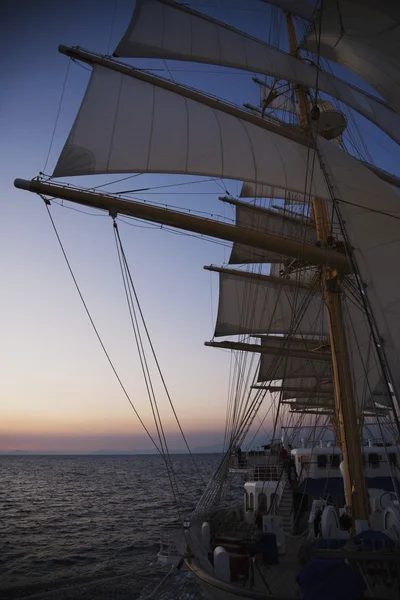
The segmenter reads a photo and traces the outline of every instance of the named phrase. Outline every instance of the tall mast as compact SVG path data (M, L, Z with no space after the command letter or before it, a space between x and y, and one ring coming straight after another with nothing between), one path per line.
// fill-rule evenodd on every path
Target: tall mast
M350 362L343 322L343 316L340 285L337 270L321 265L320 267L321 279L324 283L324 299L327 307L333 371L336 429L340 436L339 442L343 455L344 470L343 474L346 500L347 505L351 507L353 519L362 520L367 520L369 515L367 493L362 464L362 455L352 382L350 372ZM325 248L329 232L329 224L325 201L319 198L314 198L312 205L316 226L317 238ZM309 104L304 86L295 85L297 100L300 126L307 131L310 126L310 117ZM291 13L285 13L288 33L290 54L300 60L295 30Z

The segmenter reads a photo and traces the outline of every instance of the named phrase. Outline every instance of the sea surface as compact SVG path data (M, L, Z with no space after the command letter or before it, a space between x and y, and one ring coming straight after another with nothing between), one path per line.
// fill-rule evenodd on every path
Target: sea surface
M0 600L16 600L20 598L31 598L47 600L129 599L146 598L164 577L167 571L157 563L160 529L179 517L163 459L154 455L85 456L25 456L7 455L0 458ZM189 515L204 488L201 479L208 480L220 462L220 455L194 455L200 476L189 455L172 455L173 467L178 476L178 483ZM197 587L189 574L182 573L170 576L154 598L199 598Z

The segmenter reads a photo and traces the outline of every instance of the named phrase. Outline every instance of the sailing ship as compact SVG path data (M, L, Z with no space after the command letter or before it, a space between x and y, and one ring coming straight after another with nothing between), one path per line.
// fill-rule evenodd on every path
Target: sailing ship
M387 0L326 0L316 3L299 0L259 0L260 6L270 5L270 30L284 24L287 36L283 45L258 39L215 18L172 0L137 0L132 19L113 56L62 46L58 49L70 59L90 65L92 73L81 107L51 177L41 175L31 181L16 179L15 187L40 194L48 204L54 197L109 212L113 219L123 214L233 243L228 266L207 268L219 276L220 291L215 336L206 345L233 351L236 362L236 381L227 417L226 453L213 479L209 482L190 520L181 522L174 543L204 589L214 598L296 598L299 583L306 597L319 584L319 598L338 597L337 582L345 580L349 597L398 598L400 523L398 496L399 469L400 315L398 260L400 249L400 179L373 165L354 140L358 113L398 143L400 139L400 9ZM159 173L206 176L242 182L240 197L225 196L220 199L235 207L235 224L205 218L55 181L59 178L109 173ZM203 92L121 62L118 57L185 61L241 70L255 75L254 82L260 89L260 104L240 107ZM267 404L274 408L274 437L283 425L287 428L277 454L266 448L263 461L245 472L244 505L228 504L230 469L260 410ZM336 75L335 63L361 78L372 91L366 91ZM311 442L299 442L306 426L314 432ZM365 431L381 445L362 444ZM298 484L295 490L288 473L288 463L294 470ZM316 429L333 433L329 446ZM295 512L297 532L292 527Z

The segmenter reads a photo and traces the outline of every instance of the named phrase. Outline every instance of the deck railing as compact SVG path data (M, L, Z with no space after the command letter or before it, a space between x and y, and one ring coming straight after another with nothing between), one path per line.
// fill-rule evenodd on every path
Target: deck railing
M256 481L279 481L283 470L283 465L260 465L247 469L246 476L247 480Z

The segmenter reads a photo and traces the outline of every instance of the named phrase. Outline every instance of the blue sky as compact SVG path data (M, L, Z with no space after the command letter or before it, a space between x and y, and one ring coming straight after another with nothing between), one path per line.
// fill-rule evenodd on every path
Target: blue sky
M0 103L2 209L1 230L1 356L2 372L0 418L1 449L89 451L101 448L121 450L151 448L102 353L72 282L50 224L44 204L39 197L13 189L14 177L32 178L45 169L51 173L82 98L89 75L87 69L71 62L57 51L58 44L78 45L104 54L114 49L129 21L133 8L133 1L55 0L46 2L17 0L1 9L1 78L3 85ZM222 440L228 389L230 353L205 348L203 343L212 337L216 314L218 287L217 276L203 270L203 265L225 263L230 255L228 246L169 232L145 224L120 222L119 226L146 320L173 400L190 442L196 446L212 445ZM103 214L85 214L53 204L51 211L80 287L108 350L140 414L151 428L150 414L130 326L115 249L111 219ZM251 81L252 73L167 61L175 79L237 102L257 103L258 89ZM205 182L184 186L158 189L149 194L138 192L137 197L233 218L232 208L217 201L226 186L233 195L239 193L239 182ZM270 9L255 0L205 0L192 8L211 4L207 13L266 39ZM396 173L398 153L395 143L360 116L358 122L379 166ZM114 189L133 189L196 181L197 177L142 175L119 184ZM173 448L182 447L165 396L160 396L160 406ZM163 61L130 61L140 67L166 69ZM338 69L341 75L358 84L357 79ZM81 185L93 185L89 177Z

